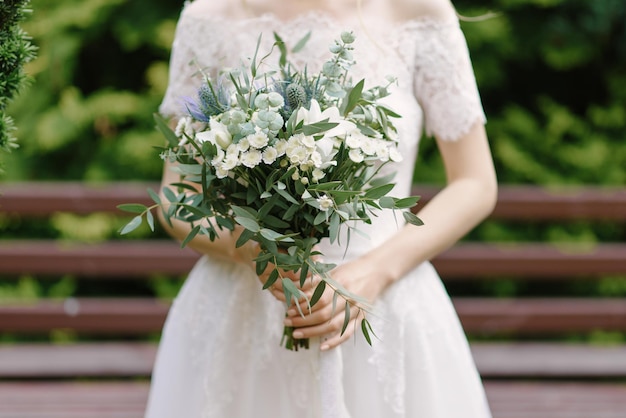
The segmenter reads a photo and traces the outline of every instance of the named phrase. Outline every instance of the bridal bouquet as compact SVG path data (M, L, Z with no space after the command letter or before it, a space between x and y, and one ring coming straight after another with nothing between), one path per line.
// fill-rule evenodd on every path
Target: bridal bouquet
M163 159L175 162L182 181L162 190L168 202L163 202L155 192L149 192L156 205L149 208L138 204L120 205L121 209L139 213L120 232L127 233L139 226L144 215L152 229L154 223L151 208L160 207L166 220L177 219L191 223L191 231L183 242L183 246L200 233L214 240L221 229L234 230L237 225L243 229L236 245L241 246L251 239L259 244L260 252L255 260L257 273L272 269L264 289L281 280L288 306L307 296L299 289L313 274L321 279L308 303L314 306L328 286L333 289L335 299L342 296L346 301L344 331L350 319L350 305L367 310L367 302L350 293L326 273L335 266L324 263L316 247L322 238L338 241L341 228L347 228L347 239L360 222L370 223L376 211L384 209L401 210L407 223L422 224L408 209L416 204L418 197L399 199L388 196L394 185L389 177L376 176L386 162L401 160L396 141L396 129L390 119L400 116L378 101L389 94L388 88L395 80L389 79L387 85L364 89L364 79L353 85L350 75L354 35L345 31L330 47L330 59L324 64L320 73L310 74L307 69L296 69L287 58L287 47L276 33L274 46L281 54L275 69L261 71L270 55L257 59L260 41L248 66L224 73L216 83L206 75L196 98L186 100L188 116L182 118L173 131L161 117L156 117L157 126L166 137L169 145L161 154ZM308 340L292 338L292 329L286 327L283 339L286 349L308 348ZM371 326L363 314L360 328L370 344ZM282 276L283 271L299 271L300 284ZM309 34L295 45L292 52L300 50L308 40Z

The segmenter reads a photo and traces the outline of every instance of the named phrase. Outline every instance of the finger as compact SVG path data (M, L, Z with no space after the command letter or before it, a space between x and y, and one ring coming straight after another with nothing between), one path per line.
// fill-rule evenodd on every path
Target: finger
M346 329L343 334L337 333L323 340L320 346L320 351L327 351L331 349L336 347L349 339L354 335L356 324L357 326L357 318L350 320Z

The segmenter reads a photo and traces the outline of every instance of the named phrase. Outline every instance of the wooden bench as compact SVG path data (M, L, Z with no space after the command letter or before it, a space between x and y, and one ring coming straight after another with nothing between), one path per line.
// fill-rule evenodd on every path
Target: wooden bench
M54 330L68 330L82 337L82 342L62 345L26 342L0 345L0 417L142 417L156 345L146 338L159 333L170 303L146 297L81 297L62 300L0 301L0 333L40 339ZM496 418L556 417L588 417L605 418L623 416L626 409L626 347L561 342L570 335L597 331L626 332L626 298L575 298L558 295L554 297L498 299L486 296L454 296L453 300L467 333L474 337L472 349ZM70 274L81 280L116 281L127 279L149 280L156 275L185 275L199 256L167 239L111 241L91 245L41 240L0 240L0 277L14 278L28 273L42 279ZM488 243L462 242L433 261L446 283L452 285L505 278L520 281L550 280L554 281L595 280L604 275L626 275L626 242L587 245L553 245L542 243ZM158 185L141 183L123 183L93 186L67 182L11 184L0 185L0 211L6 219L18 221L47 217L56 212L87 214L96 212L117 213L118 203L148 203L146 188ZM503 186L492 218L524 222L611 221L623 226L626 221L626 190L587 188L554 191L535 187ZM418 187L416 191L427 201L437 190L431 187Z

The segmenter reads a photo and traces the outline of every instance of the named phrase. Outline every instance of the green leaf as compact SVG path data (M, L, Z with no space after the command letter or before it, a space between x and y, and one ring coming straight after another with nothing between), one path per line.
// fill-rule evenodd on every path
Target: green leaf
M169 126L165 119L158 113L154 113L154 118L156 125L157 129L164 135L167 141L169 146L173 148L178 146L179 138L175 134L173 130Z
M315 218L313 223L314 225L318 225L323 223L327 220L327 216L326 212L324 212L320 211Z
M279 276L279 273L277 269L274 269L270 274L268 278L268 279L263 286L264 291L266 289L267 289L275 283Z
M251 219L256 220L256 214L254 210L254 209L247 207L243 207L232 205L231 207L233 211L233 212L236 216L243 217Z
M368 329L369 322L364 318L361 321L361 326L362 332L366 340L371 347L372 343L371 338L369 334Z
M414 207L420 199L420 196L413 196L409 197L400 199L397 199L395 203L396 208L401 209L408 209Z
M148 187L147 191L152 200L157 204L160 205L162 204L160 197L156 192L149 188Z
M311 31L309 31L303 38L298 41L291 51L292 53L296 53L303 49L306 44L310 38L311 36Z
M182 241L181 246L181 247L185 247L198 233L200 230L200 225L196 225L189 233L186 238Z
M294 204L298 204L299 202L294 199L287 191L277 188L276 189L277 193L289 202Z
M168 187L164 187L163 190L163 192L168 201L172 203L178 202L178 198L174 192Z
M259 232L261 228L260 227L256 220L246 217L240 216L236 216L234 219L238 224L242 226L246 229L253 232Z
M275 45L279 48L280 54L279 63L280 67L284 67L286 65L287 61L287 50L285 44L285 43L279 35L275 32L274 33Z
M380 198L378 204L379 204L381 208L392 209L396 207L396 200L391 197L385 196Z
M149 226L152 232L154 232L155 228L154 223L154 219L153 215L149 209L146 213L146 219Z
M247 229L244 229L240 235L236 242L236 248L238 248L242 246L252 238L254 237L255 233Z
M274 216L270 215L265 215L267 216L262 217L263 221L264 224L271 227L275 228L286 229L290 227L290 224Z
M272 241L276 241L283 236L282 235L282 234L267 228L261 228L259 232L262 236L268 240Z
M330 223L329 232L330 242L333 243L337 240L339 236L340 222L340 217L337 213L333 213L333 214L330 219Z
M312 124L304 125L302 128L303 133L308 136L317 134L322 133L334 128L340 123L328 122L328 118L323 121L317 122Z
M424 224L422 220L410 211L404 211L403 214L405 220L409 223L418 226L420 226Z
M346 301L344 313L344 321L342 327L342 329L340 335L343 335L345 331L346 330L350 320L351 312L349 303Z
M384 196L392 190L395 185L392 182L391 184L387 184L376 187L371 188L366 191L364 197L367 198L374 199L378 199Z
M142 217L138 215L134 217L131 221L124 226L120 232L121 236L131 232L136 229L141 225L142 221Z
M134 213L142 213L148 210L148 209L145 205L141 204L121 204L117 206L117 208L124 211Z
M351 90L347 98L344 102L346 103L343 109L343 115L346 116L356 107L358 103L361 99L365 81L364 79L360 80Z
M394 177L395 177L395 173L391 173L389 174L384 176L378 177L374 179L369 183L371 187L376 187L384 185L391 183Z
M312 306L316 304L321 298L326 288L326 282L323 280L318 283L310 300L310 305Z

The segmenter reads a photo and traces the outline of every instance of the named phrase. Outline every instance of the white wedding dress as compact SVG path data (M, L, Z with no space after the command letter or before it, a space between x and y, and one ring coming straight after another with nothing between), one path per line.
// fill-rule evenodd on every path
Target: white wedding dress
M465 336L446 292L431 263L425 262L391 287L377 300L371 322L377 336L370 347L360 334L330 352L319 352L319 342L313 341L310 349L292 353L280 346L285 307L264 290L251 268L204 255L193 269L171 309L164 328L153 375L146 418L335 418L487 418L491 415ZM393 196L401 197L409 195L421 130L452 141L484 118L465 41L457 20L439 21L426 18L363 28L356 17L350 28L324 13L309 13L285 22L270 14L243 20L196 13L191 6L183 11L177 28L170 69L170 83L160 112L173 116L183 114L182 96L194 97L199 81L198 66L214 75L218 69L235 66L253 54L259 33L263 33L261 51L270 51L274 30L291 46L311 30L311 38L304 49L290 59L314 71L329 58L328 45L346 28L356 33L354 79L364 78L372 85L385 83L384 76L393 74L399 81L387 103L403 117L396 121L403 161L384 168L398 172ZM353 234L348 250L325 242L320 246L328 262L343 263L384 242L398 227L392 213L384 213L364 230L369 239ZM277 63L277 54L268 60L268 64Z

